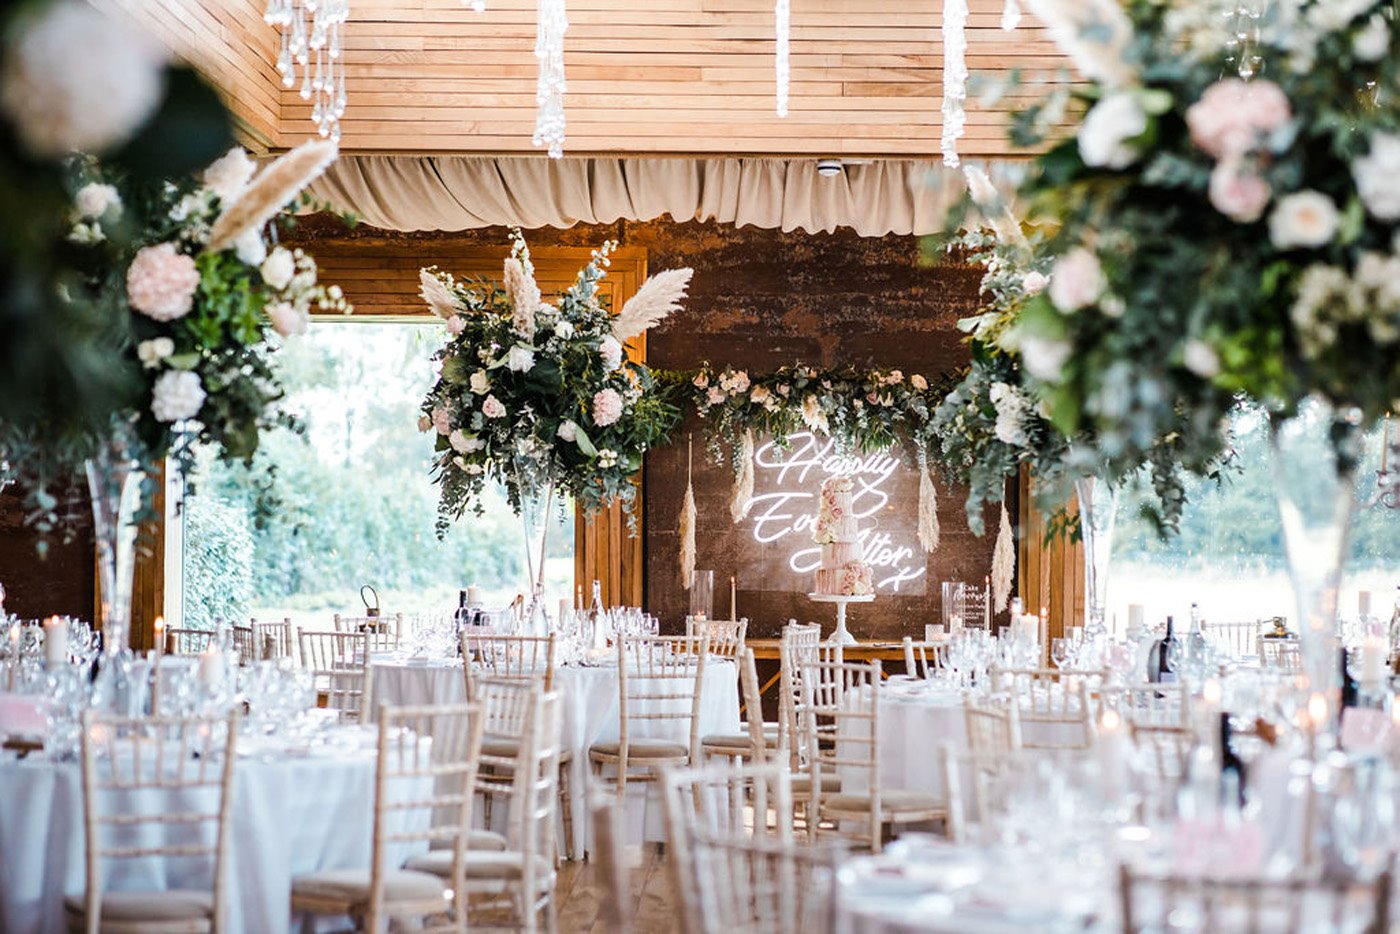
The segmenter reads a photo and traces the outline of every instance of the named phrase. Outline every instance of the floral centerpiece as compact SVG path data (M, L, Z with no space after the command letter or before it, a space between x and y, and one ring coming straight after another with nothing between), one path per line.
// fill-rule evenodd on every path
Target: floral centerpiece
M1392 408L1400 393L1400 57L1393 54L1399 23L1391 0L1276 0L1256 19L1237 20L1234 2L1186 2L1033 0L1031 4L1088 83L1074 95L1084 107L1073 134L1040 155L1022 192L1029 212L1058 226L1050 247L1058 255L1046 290L1027 303L1017 323L1027 370L1056 425L1068 436L1090 427L1098 455L1115 466L1143 459L1158 439L1174 435L1177 455L1186 467L1203 468L1225 448L1221 424L1242 393L1287 419L1312 395L1333 413L1318 418L1333 454L1294 472L1309 483L1326 473L1340 480L1331 494L1280 492L1290 551L1307 539L1328 542L1326 559L1313 547L1306 571L1295 561L1305 647L1313 682L1325 688L1335 673L1327 598L1335 594L1350 507L1358 430ZM1016 142L1042 145L1052 107L1037 106L1014 121Z
M470 507L478 510L486 482L501 482L512 507L529 522L539 500L567 494L588 515L618 502L631 518L637 491L633 479L647 450L667 439L679 416L676 408L659 392L649 368L627 356L624 345L679 308L692 272L688 268L666 271L650 277L614 317L601 299L597 285L606 273L612 242L596 250L573 284L552 303L543 301L524 238L515 230L501 282L463 281L435 268L421 271L422 298L446 324L449 340L436 354L441 374L423 402L419 429L436 433L435 481L440 485L439 535ZM532 565L532 587L539 585Z
M268 362L274 332L285 337L304 332L311 311L348 310L338 286L321 286L314 261L302 251L269 244L269 225L336 156L334 145L315 141L286 154L255 175L256 166L242 149L233 149L195 177L162 182L107 169L93 159L78 159L73 165L69 241L75 275L64 284L67 301L88 303L108 315L113 339L109 367L121 374L121 394L110 401L111 422L86 425L70 435L4 429L0 443L40 480L85 464L96 523L109 649L125 648L131 567L132 518L142 500L140 481L167 459L184 474L193 466L195 444L211 445L221 458L251 461L263 430L288 419L276 406L283 393Z

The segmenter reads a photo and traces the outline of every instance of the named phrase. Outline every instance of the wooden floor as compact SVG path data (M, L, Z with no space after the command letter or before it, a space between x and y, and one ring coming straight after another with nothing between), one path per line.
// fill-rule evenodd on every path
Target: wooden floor
M661 844L651 843L626 848L629 888L626 906L634 934L671 934L679 930L678 907L673 899L669 866ZM596 862L564 861L559 872L556 892L560 934L613 934L613 928L599 919L603 888L596 883ZM479 914L474 920L489 927L492 918Z

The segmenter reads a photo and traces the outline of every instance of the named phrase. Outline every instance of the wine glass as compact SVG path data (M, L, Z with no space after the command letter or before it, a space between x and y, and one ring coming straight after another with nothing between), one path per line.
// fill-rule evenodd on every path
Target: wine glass
M1051 658L1057 669L1064 669L1070 654L1070 650L1069 639L1062 637L1056 637L1051 640Z

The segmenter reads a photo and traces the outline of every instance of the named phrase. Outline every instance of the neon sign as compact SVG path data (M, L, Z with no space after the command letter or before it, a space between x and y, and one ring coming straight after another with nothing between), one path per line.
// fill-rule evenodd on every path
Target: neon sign
M862 559L872 565L875 591L919 596L925 592L926 556L918 547L912 504L917 500L917 474L887 451L868 455L839 455L832 440L801 431L790 436L788 449L782 450L769 440L754 450L755 488L747 521L754 540L764 546L763 553L782 555L782 568L804 579L797 586L807 586L820 563L820 548L811 541L819 487L827 475L848 474L856 481L851 506L860 523L859 542ZM768 560L758 589L790 589L791 585Z

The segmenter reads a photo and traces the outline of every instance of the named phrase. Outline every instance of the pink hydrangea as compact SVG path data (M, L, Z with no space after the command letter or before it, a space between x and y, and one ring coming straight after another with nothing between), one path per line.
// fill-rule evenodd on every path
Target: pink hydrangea
M156 245L144 247L137 253L128 270L126 283L129 304L136 310L157 321L170 321L185 316L192 308L194 295L201 279L193 258L179 252L171 242Z
M615 423L621 417L623 409L623 400L617 391L609 387L602 390L595 394L593 398L593 421L597 426L602 427Z
M1261 79L1246 82L1237 78L1221 79L1208 87L1199 100L1187 109L1186 118L1193 142L1204 151L1217 158L1244 153L1256 146L1260 138L1284 126L1292 117L1290 104L1286 95L1274 82Z

